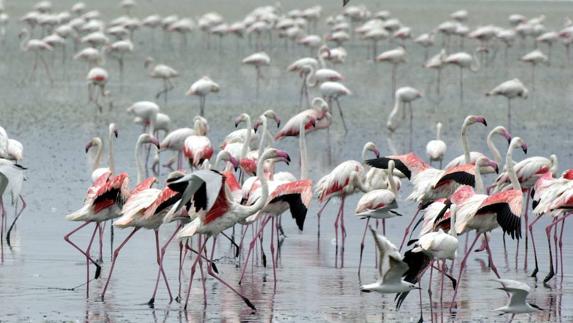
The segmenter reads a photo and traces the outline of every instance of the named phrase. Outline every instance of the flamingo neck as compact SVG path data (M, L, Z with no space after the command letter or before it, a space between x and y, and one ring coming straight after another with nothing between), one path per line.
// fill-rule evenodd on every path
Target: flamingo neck
M450 211L450 229L448 233L452 236L455 237L457 237L457 232L455 228L456 224L456 219L457 219L455 211Z
M260 158L262 156L264 149L265 140L268 134L267 135L268 129L267 130L268 125L268 121L267 118L263 115L261 116L262 120L262 126L263 130L262 131L258 149L258 158Z
M388 122L387 120L388 125L392 125L392 121L396 115L397 115L400 108L401 99L397 94L395 97L395 101L394 106L388 118Z
M390 163L388 169L388 176L390 191L397 195L398 192L396 184L394 180L394 174L393 176L394 167L394 163Z
M27 43L31 37L30 34L26 28L23 33L23 36L20 44L20 48L22 51L26 51L27 49Z
M361 174L361 173L354 171L351 175L351 179L358 189L363 192L366 193L371 190L367 187L363 181Z
M464 161L466 164L471 162L470 156L470 153L467 135L467 130L469 126L469 124L468 123L464 123L464 124L461 131L461 139L464 152Z
M261 186L261 195L259 199L255 203L250 206L242 206L242 209L240 211L241 215L245 218L260 211L266 204L268 199L269 192L267 179L264 173L264 163L266 159L265 156L260 156L257 165L257 177L260 182Z
M493 131L488 134L486 142L487 142L487 145L491 152L494 158L494 159L498 165L501 163L501 155L499 151L495 145L493 141L493 135L496 133L494 132Z
M247 132L245 140L242 147L241 152L240 158L242 159L246 157L250 144L252 128L252 125L250 116L247 115L246 122L246 128Z
M521 190L521 186L517 177L516 173L514 169L514 165L512 157L512 152L514 148L515 145L511 145L507 153L506 158L506 164L508 175L510 178L511 183L514 190L522 191Z
M96 153L94 161L92 167L92 171L94 171L100 167L100 165L103 153L103 145L100 139L97 142Z
M116 173L115 172L115 168L113 150L113 139L114 135L113 131L110 130L109 135L109 142L108 161L108 166L111 173L112 174Z
M478 58L477 55L472 55L472 61L470 66L470 70L473 72L477 72L480 68L480 63Z
M481 172L480 166L479 166L477 161L476 160L475 169L475 185L476 193L481 194L485 194L486 191L485 188L482 177Z
M307 162L307 154L306 137L305 139L306 134L306 130L305 128L306 124L306 120L305 120L301 123L299 131L299 139L300 161L300 178L303 179L307 179L308 177Z
M306 79L305 81L307 86L312 88L316 86L318 82L316 75L316 69L314 66L310 65L307 67L309 68L309 72L306 75Z
M137 172L137 183L141 183L143 181L144 173L145 171L143 162L141 159L141 149L143 145L143 142L141 138L136 142L135 151L135 157Z
M441 140L441 132L442 126L443 125L439 124L438 123L437 128L436 140Z

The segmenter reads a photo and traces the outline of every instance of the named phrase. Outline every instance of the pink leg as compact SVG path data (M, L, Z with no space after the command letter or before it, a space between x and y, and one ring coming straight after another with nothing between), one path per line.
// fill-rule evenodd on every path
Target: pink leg
M191 267L191 274L189 279L189 283L186 298L184 308L186 311L191 291L191 290L193 279L197 264L201 258L200 254L201 255L206 246L207 241L209 237L205 237L203 241L203 236L199 236L198 243L198 254L196 258Z
M90 255L83 250L73 242L70 239L71 236L92 222L88 221L78 227L66 235L64 236L64 240L71 245L76 249L79 251L96 266L96 270L95 279L99 278L99 276L101 272L101 267L96 261L92 259Z
M562 249L563 243L563 236L565 224L565 219L566 219L568 215L566 215L563 219L561 226L561 229L559 243L560 263L560 275L562 280L563 278L564 273L563 266L563 247Z
M488 240L486 239L484 239L486 244L486 251L487 249L489 263L493 272L494 272L498 279L501 278L495 265L493 259L492 251L491 251Z
M239 281L239 286L243 280L248 264L248 262L253 250L255 249L257 240L259 236L261 234L271 217L267 215L262 221L260 228L257 232L253 237L249 245L249 251L248 249L247 255L243 264L243 267L241 271L241 275Z
M161 274L163 276L166 287L168 291L170 302L171 303L173 299L169 284L164 271L163 266L163 260L167 247L174 238L180 227L179 225L174 232L170 237L163 247L159 251L159 238L158 229L154 230L155 235L157 258L157 263L159 268L156 280L155 288L151 298L148 303L148 305L153 306L158 287Z
M103 239L104 233L105 223L100 226L99 227L99 235L98 239L99 241L98 243L99 247L99 253L98 262L104 263L103 262Z
M369 217L366 222L360 246L360 253L358 269L358 275L360 279L361 267L362 261L364 248L364 244L365 238L369 223L370 219Z
M545 230L548 244L548 248L550 260L550 268L549 272L545 278L544 279L544 284L548 281L553 277L555 273L553 265L552 249L551 242L551 237L550 239L551 231L552 227L557 223L557 218L554 218L552 223L547 226L546 226Z
M525 215L525 249L524 264L524 268L527 272L528 266L528 251L529 235L529 231L527 230L529 226L528 215L529 204L530 196L530 190L529 188L526 192L527 198L526 196Z
M199 257L199 266L201 278L202 287L203 291L204 305L205 307L207 304L207 295L206 280L206 276L204 272L203 263L203 257L207 258L207 249L204 249L204 256Z
M274 235L276 230L275 216L271 216L272 219L271 224L271 232L270 247L272 260L273 274L273 292L276 293L277 278L276 277L276 265L277 267L276 259L275 242Z
M214 271L213 271L211 266L208 266L208 274L220 282L220 283L224 285L232 291L244 301L251 309L256 310L255 306L251 303L249 299L244 296L229 284L218 276ZM211 252L211 256L210 260L213 261L214 252L216 240L216 236L213 240L213 246Z
M19 199L21 200L22 204L22 208L18 211L17 207L18 205L16 202L15 207L15 216L12 222L8 228L6 235L6 240L9 247L10 245L10 238L11 232L13 229L17 221L22 214L25 209L26 209L27 205L22 195L19 195Z
M118 256L120 251L131 238L139 229L140 228L134 228L133 230L126 238L118 247L118 248L114 250L112 263L108 277L101 296L101 300L103 301L110 281L112 276L113 270Z
M520 239L517 239L516 244L515 261L515 268L517 271L518 267L518 259L519 253Z
M466 265L468 257L473 249L478 240L480 236L480 234L476 234L476 236L470 247L464 256L461 263L460 264L460 268L457 280L457 286L454 292L451 303L452 307L456 299L457 293L460 287L461 283L461 277Z
M329 198L323 205L317 214L318 220L318 229L317 234L319 238L320 236L320 220L322 213L330 201L331 199Z
M554 239L554 243L555 259L555 268L557 274L559 266L558 247L558 238L557 233L559 225L560 225L561 219L556 222L556 223L553 230L554 230L553 235Z
M340 214L341 230L342 241L341 250L341 268L345 267L344 266L344 252L345 247L346 231L344 223L344 216L345 200L345 196L342 197L341 208L341 216Z
M339 251L338 236L339 231L338 229L341 213L342 208L342 204L341 204L338 211L337 216L335 220L334 226L335 228L335 245L336 243L335 252L335 267L338 267L338 249Z
M92 234L87 248L86 251L87 256L86 257L86 298L89 298L89 281L90 283L89 274L90 270L89 269L90 262L89 260L91 248L93 242L95 237L95 235L99 228L99 223L96 223L96 225Z
M431 260L430 265L430 274L428 282L428 289L429 301L431 313L431 317L433 318L433 310L432 291L432 287L433 279L432 281L433 275L433 260ZM420 298L420 308L422 308L422 304L421 297Z
M407 237L410 232L410 230L419 213L421 209L418 206L418 208L414 216L413 216L411 221L406 228L404 234L399 250L401 251L404 245L405 241Z
M531 273L531 277L536 277L538 270L538 260L536 252L536 246L534 237L533 232L533 227L536 222L542 217L542 214L540 214L530 223L528 229L531 236L531 240L534 253L535 268L532 274Z

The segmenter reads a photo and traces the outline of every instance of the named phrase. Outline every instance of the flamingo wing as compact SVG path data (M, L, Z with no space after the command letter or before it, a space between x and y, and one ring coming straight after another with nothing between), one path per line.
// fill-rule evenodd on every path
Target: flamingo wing
M458 166L446 170L446 171L438 180L434 185L434 188L436 188L446 184L450 181L453 181L457 183L462 185L475 186L475 166L470 164L466 164Z
M478 215L483 214L492 213L496 214L497 220L503 231L515 239L521 239L521 213L523 201L522 200L522 192L515 190L507 191L495 194L485 199L479 208L476 214Z
M299 181L291 182L279 185L273 192L271 196L271 203L278 201L283 201L288 203L291 214L295 220L299 230L303 230L304 223L306 218L308 207L312 198L312 180L301 180Z
M388 161L393 160L395 164L395 168L399 170L403 175L409 179L411 178L412 172L405 163L401 160L401 156L391 156L387 157L382 157L374 159L370 159L365 161L367 165L377 168L384 169L388 169Z

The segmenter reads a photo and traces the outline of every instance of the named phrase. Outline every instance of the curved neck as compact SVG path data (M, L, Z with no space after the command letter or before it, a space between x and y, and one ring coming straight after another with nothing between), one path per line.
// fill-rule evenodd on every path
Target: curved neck
M99 168L103 154L103 146L101 142L102 141L98 142L96 152L95 158L92 167L92 171L93 171Z
M245 141L243 144L240 157L241 159L246 157L248 150L250 146L251 135L252 129L251 130L252 126L250 116L247 115L246 122L246 129L247 131Z
M397 95L396 95L394 100L395 100L394 106L388 118L388 122L390 123L398 113L399 108L400 110L400 105L401 101L399 96Z
M494 158L494 159L498 165L501 163L501 155L499 151L495 145L493 141L493 137L494 133L493 131L488 134L486 142L487 142L487 145L491 152Z
M441 127L442 129L441 125L437 125L437 133L436 138L437 140L441 140Z
M115 172L115 167L113 153L113 139L114 135L113 131L110 131L109 136L109 142L108 161L108 166L111 173L112 174L116 173Z
M257 167L257 177L260 182L261 186L261 196L255 203L250 206L243 207L242 213L246 217L252 215L259 211L266 205L268 198L269 193L268 188L267 178L265 177L264 170L264 164L265 160L263 156L259 156Z
M268 123L267 118L263 115L261 116L262 120L262 127L263 129L261 133L261 136L258 149L258 158L261 158L262 155L264 150L264 146L265 140L267 136L267 129Z
M138 139L138 140L135 147L135 158L137 170L137 182L138 184L142 182L143 180L145 170L143 162L141 159L141 149L143 145L142 139Z
M464 123L464 124L461 131L461 136L462 144L464 152L464 162L467 163L465 164L470 163L470 154L467 135L468 124L466 123Z
M314 66L310 65L308 66L309 70L309 71L306 76L306 85L309 87L314 87L316 86L318 81L316 77L316 70Z
M305 128L306 122L303 121L300 125L299 134L299 139L300 161L300 178L303 179L307 179L308 177L308 172L306 162L307 164L307 156L306 137L305 139L306 134L306 130Z
M363 192L366 193L371 190L369 190L369 189L364 183L362 179L362 176L359 175L361 174L357 172L353 172L352 178L353 182L356 186L359 189Z
M457 233L455 228L456 222L456 214L455 210L451 210L450 213L450 227L449 234L454 237L457 237Z
M396 195L398 190L397 189L396 184L394 180L394 176L393 173L394 169L394 165L392 164L390 164L388 170L388 178L390 191L394 193Z
M512 154L514 147L512 146L514 145L510 146L506 156L506 165L508 174L510 178L513 189L520 191L521 191L521 186L517 177L516 172L515 172L513 163Z
M324 49L320 48L318 50L317 58L319 62L321 68L324 68L326 65L321 53Z
M481 194L485 194L486 191L485 188L481 174L481 171L480 166L479 166L477 161L476 160L475 169L475 185L476 193Z

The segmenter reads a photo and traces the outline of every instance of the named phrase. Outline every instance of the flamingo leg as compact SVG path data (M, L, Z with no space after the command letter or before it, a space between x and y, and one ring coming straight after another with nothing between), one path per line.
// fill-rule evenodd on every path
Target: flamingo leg
M508 126L508 131L511 131L511 99L508 98L507 100L508 104L507 114Z
M335 220L334 226L335 228L335 246L336 244L335 251L335 267L338 267L338 252L339 248L338 239L339 232L338 228L341 214L342 206L342 202L341 204L338 211L337 216Z
M247 255L244 261L242 270L241 271L241 275L239 281L239 285L242 283L246 270L248 263L249 260L253 250L255 249L257 240L258 238L262 233L266 225L270 219L270 216L267 215L262 221L261 225L259 229L253 237L249 245L249 249L248 250Z
M492 270L494 272L498 279L501 278L500 276L493 260L493 255L491 250L489 244L488 240L484 232L485 239L484 239L486 250L487 250L489 263Z
M529 224L528 229L531 236L532 245L534 254L535 268L530 277L536 277L536 276L538 272L538 260L536 250L536 246L534 237L533 232L533 227L536 222L542 217L542 214L540 214Z
M170 236L168 240L163 246L159 252L159 243L158 230L155 230L156 244L157 252L158 252L157 256L157 260L159 267L159 269L157 277L154 291L152 297L148 303L148 305L153 305L158 287L159 282L160 278L159 275L162 274L165 283L167 288L170 300L169 302L171 303L173 299L168 282L163 267L163 262L166 249L171 242L175 237L176 233L178 232L182 225L178 225L178 226L171 236Z
M466 266L467 260L470 254L478 240L481 235L482 234L476 234L476 236L474 240L467 251L465 253L461 263L460 264L460 268L458 276L456 282L457 280L457 286L452 297L451 303L451 307L449 308L453 307L454 303L456 299L457 293L459 289L462 274Z
M96 232L99 230L99 223L96 223L96 225L90 239L88 246L86 250L86 298L89 298L89 281L90 283L89 274L90 270L89 269L89 260L91 247L95 237Z
M84 256L96 266L96 270L95 279L99 278L101 271L101 266L94 260L91 257L87 252L83 250L72 241L70 239L71 236L86 226L92 223L94 223L90 221L88 221L78 227L64 236L64 240L71 245L76 249L81 252Z
M184 308L186 311L191 291L191 289L194 275L196 268L196 266L201 258L201 256L200 256L205 248L209 237L205 237L203 241L203 236L199 236L198 243L198 255L195 260L192 264L191 269L191 275L189 279L189 283L185 302Z
M563 219L562 221L560 234L559 243L559 251L560 257L559 255L560 261L560 274L562 280L563 278L564 273L563 266L563 236L565 224L565 220L568 216L567 214Z
M277 265L276 260L275 240L274 235L275 235L275 231L277 231L275 220L275 216L271 216L271 232L270 247L272 260L273 274L273 293L276 293L277 278L276 277L276 269ZM278 236L278 231L277 234Z
M101 299L103 301L109 284L112 276L116 261L121 250L132 237L139 229L140 228L134 228L133 230L118 247L118 248L114 250L112 264L110 268L110 271L103 290L102 292Z
M220 283L224 285L232 291L244 301L246 305L250 307L251 309L256 310L256 308L252 302L246 297L221 278L213 271L212 267L208 266L208 274L212 277L219 281ZM216 237L212 239L214 240L213 241L210 260L213 261L216 238Z
M429 301L431 313L431 317L433 318L433 309L432 292L433 266L433 260L431 260L430 265L430 274L428 282L428 291ZM422 307L422 303L420 298L420 307Z
M524 216L525 220L525 247L524 266L524 270L526 270L527 272L528 266L528 252L529 234L529 230L526 230L529 228L528 213L530 197L530 190L532 189L527 189L526 193L527 197L526 196L525 212ZM532 238L533 240L533 235Z
M553 222L547 226L546 227L545 229L547 238L550 261L549 263L550 265L549 273L547 275L544 279L544 283L545 283L551 279L555 274L554 268L553 265L553 259L550 236L552 227L557 223L557 219L555 217L553 221Z
M557 221L557 222L553 229L554 244L555 260L555 268L557 274L559 271L559 266L558 247L558 238L557 233L561 220L561 219Z
M346 135L348 133L348 129L344 118L343 111L342 109L338 98L336 98L335 101L337 104L337 105L339 112L343 125L345 132Z
M320 236L320 218L322 213L330 201L331 199L329 198L323 205L317 214L318 220L318 229L317 234L319 238Z
M404 245L406 238L410 232L410 230L419 213L421 209L419 206L411 221L408 225L405 230L401 244L399 250L401 251Z
M364 244L365 238L369 223L370 219L371 218L367 218L366 225L365 223L365 228L363 233L361 242L360 247L360 253L358 269L358 274L360 280L361 267L363 255L364 248Z
M40 62L42 63L45 69L47 75L50 81L50 84L53 85L54 81L51 74L49 67L45 59L42 55L39 55Z
M19 195L19 198L22 202L22 208L18 211L17 211L14 219L9 227L7 231L6 236L7 245L10 246L11 246L10 238L11 232L13 229L17 221L23 212L27 205L25 201L22 196L23 195ZM17 203L16 205L16 210L17 208Z

